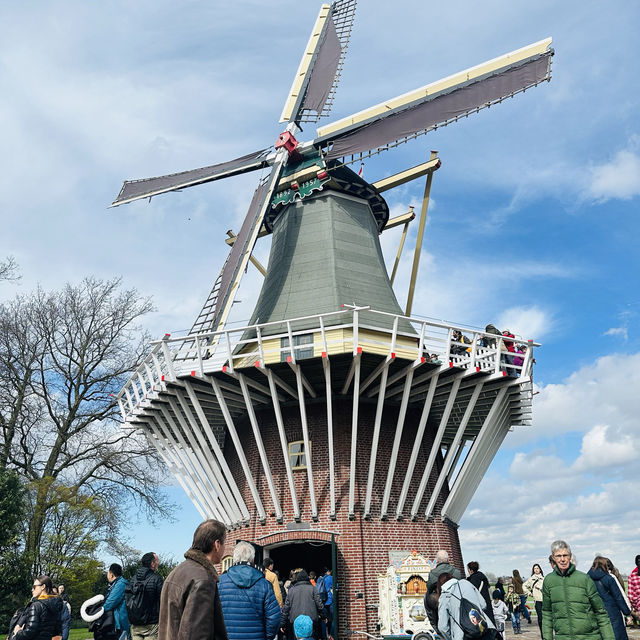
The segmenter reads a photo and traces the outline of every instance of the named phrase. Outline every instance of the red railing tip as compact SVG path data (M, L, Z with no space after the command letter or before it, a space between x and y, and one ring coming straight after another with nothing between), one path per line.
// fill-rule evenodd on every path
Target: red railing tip
M394 352L390 352L392 353L390 354L392 359L395 359L396 355Z
M164 337L167 338L171 337L171 334L170 333L166 333L165 332Z
M289 356L287 356L287 363L291 363L292 362L292 358L289 354Z
M480 367L478 366L475 367L477 372L481 371L480 370Z
M357 352L358 354L362 354L363 350L362 351L362 347L357 347Z
M227 365L223 365L222 370L222 371L226 373L227 369Z
M260 361L255 361L255 367L258 367L259 369L260 365Z
M449 367L452 368L454 366L452 361L449 361Z
M326 358L327 356L327 352L325 351L323 351L321 355L322 358Z
M506 377L507 373L506 375L506 371L502 371L502 376L505 377Z
M196 373L195 370L193 371L191 371L191 376L194 377L195 377Z
M426 358L425 357L421 357L420 359L421 363L425 363L426 362Z

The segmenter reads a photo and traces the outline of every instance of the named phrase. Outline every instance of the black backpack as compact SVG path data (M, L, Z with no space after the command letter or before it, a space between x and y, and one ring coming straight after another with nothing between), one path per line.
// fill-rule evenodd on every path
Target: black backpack
M147 618L149 611L145 601L145 588L148 580L139 581L134 578L129 582L125 588L125 602L129 623L135 625L142 625L147 624Z
M452 619L462 630L465 638L476 639L482 638L485 639L495 636L494 629L489 626L486 615L483 610L463 596L459 584L456 584L460 593L460 597L456 596L452 591L449 592L452 597L459 601L459 622L453 616Z

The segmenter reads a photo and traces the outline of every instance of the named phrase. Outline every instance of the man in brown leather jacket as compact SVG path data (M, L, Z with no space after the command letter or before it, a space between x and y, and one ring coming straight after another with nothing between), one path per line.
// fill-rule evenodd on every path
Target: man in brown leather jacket
M214 565L220 562L225 543L226 529L224 524L215 520L207 520L198 526L195 532L191 548L185 553L186 560L173 570L165 580L161 596L158 640L228 640L217 586L218 576Z

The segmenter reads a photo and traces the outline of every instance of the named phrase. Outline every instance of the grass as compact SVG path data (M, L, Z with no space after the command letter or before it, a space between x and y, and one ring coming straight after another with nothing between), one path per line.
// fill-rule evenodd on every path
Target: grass
M69 640L92 640L93 634L85 628L78 629L70 629ZM7 636L3 634L0 636L0 640L6 640Z

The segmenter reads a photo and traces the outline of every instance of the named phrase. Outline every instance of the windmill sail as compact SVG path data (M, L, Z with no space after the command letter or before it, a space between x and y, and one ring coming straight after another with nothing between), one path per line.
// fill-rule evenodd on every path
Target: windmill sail
M366 110L319 129L315 146L328 148L326 158L333 159L380 150L448 123L550 79L550 64L553 51L550 47L551 39L547 39L472 68Z
M111 206L116 206L163 193L193 186L263 168L269 164L267 157L270 149L264 149L246 155L236 159L222 163L182 172L144 179L124 182L123 187Z
M319 118L329 114L344 62L355 14L356 0L336 0L330 5L326 4L322 6L296 74L279 122L317 122Z
M271 198L280 178L286 154L282 153L275 163L270 176L260 184L256 190L241 228L223 267L205 304L194 324L190 333L202 333L215 330L225 323L229 313L243 273L263 222L266 211L271 205Z

